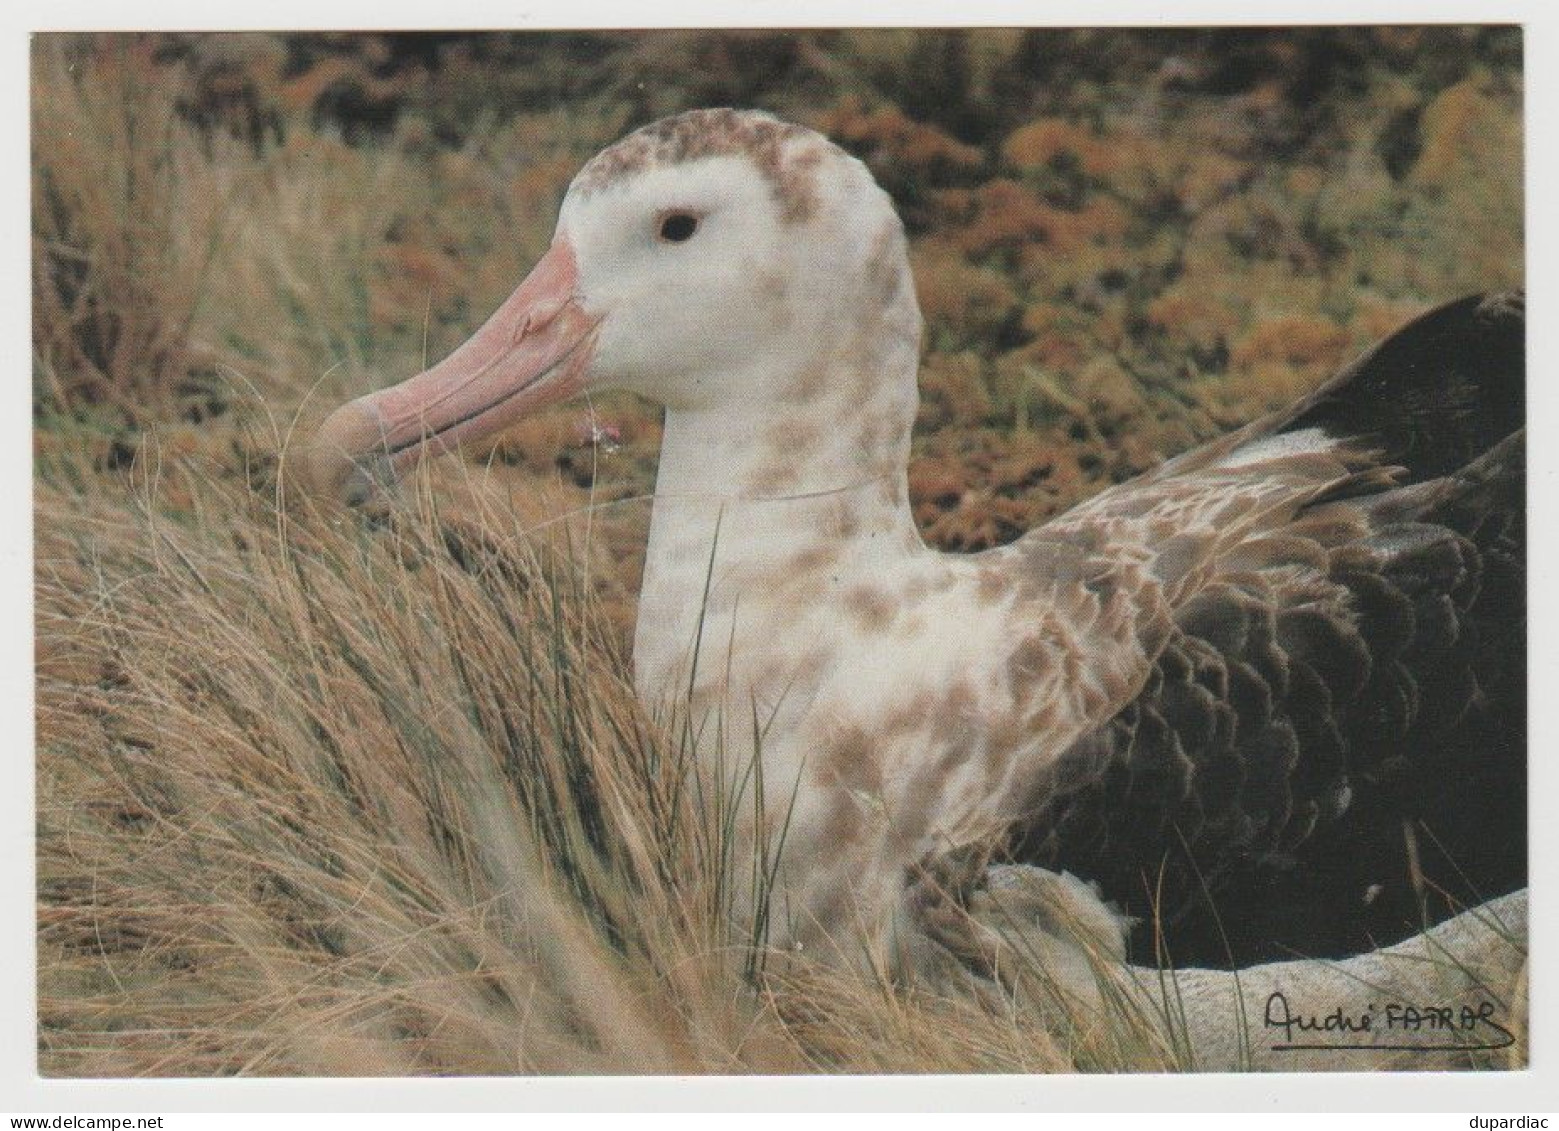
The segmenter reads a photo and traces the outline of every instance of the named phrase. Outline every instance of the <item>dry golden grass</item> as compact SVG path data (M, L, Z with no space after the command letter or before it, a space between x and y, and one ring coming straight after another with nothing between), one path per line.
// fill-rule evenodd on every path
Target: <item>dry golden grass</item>
M132 421L143 419L146 402L170 396L195 363L190 341L199 305L212 286L211 269L223 217L233 196L232 165L213 156L177 114L176 89L155 70L147 41L126 37L101 41L86 68L74 52L40 49L35 55L32 111L34 248L33 279L35 372L40 394L58 404L107 404Z
M808 968L790 958L770 977L761 923L732 922L734 879L765 864L734 849L727 803L690 771L685 730L652 728L638 711L615 639L565 552L530 534L519 515L494 509L469 526L444 519L426 490L378 523L286 507L196 460L146 455L123 499L87 496L69 486L82 469L44 460L38 492L40 1030L42 1071L50 1075L1023 1071L1163 1065L1140 1017L1064 1053L1037 1019L964 995ZM183 488L189 506L171 515L159 492Z
M175 1074L720 1070L787 1065L752 1028L768 1008L727 971L697 858L712 849L683 766L656 753L613 656L553 565L516 541L453 549L433 516L402 516L379 532L293 520L256 498L194 487L194 522L168 521L149 505L78 509L81 500L40 491L40 877L45 974L42 1009L46 1070Z

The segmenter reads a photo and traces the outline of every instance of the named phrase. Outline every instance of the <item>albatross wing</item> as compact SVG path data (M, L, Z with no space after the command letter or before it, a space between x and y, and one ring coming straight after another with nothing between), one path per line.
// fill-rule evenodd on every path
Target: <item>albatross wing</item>
M1134 699L1064 752L1013 830L1011 858L1093 879L1135 918L1134 958L1188 965L1239 965L1300 955L1341 956L1393 942L1460 909L1523 885L1526 868L1523 412L1524 319L1519 295L1450 303L1404 327L1300 406L1186 455L1069 513L1029 537L1074 543L1100 555L1141 563L1172 622Z

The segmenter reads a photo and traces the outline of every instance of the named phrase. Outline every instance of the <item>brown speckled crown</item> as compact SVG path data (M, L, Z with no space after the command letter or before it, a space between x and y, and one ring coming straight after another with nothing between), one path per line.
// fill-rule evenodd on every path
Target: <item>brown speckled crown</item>
M786 223L804 223L816 206L816 189L812 172L831 144L813 132L762 112L720 108L689 111L646 125L600 153L584 166L574 184L575 191L588 194L605 189L643 170L660 166L674 166L712 156L746 155L771 184ZM788 144L805 140L812 143L802 147Z

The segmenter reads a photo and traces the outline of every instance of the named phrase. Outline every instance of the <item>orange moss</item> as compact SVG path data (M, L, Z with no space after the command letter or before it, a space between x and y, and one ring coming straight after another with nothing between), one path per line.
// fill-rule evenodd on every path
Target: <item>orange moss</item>
M1293 403L1313 390L1330 374L1330 369L1322 366L1304 366L1276 360L1258 362L1243 370L1237 376L1238 384L1214 400L1219 416L1227 421L1243 421Z
M969 214L965 223L954 231L951 237L967 255L980 256L1002 247L1023 247L1038 243L1063 251L1074 248L1080 239L1076 217L1042 202L1024 186L1010 179L997 178L968 193L957 196L948 193L943 199L948 205L967 201Z
M577 171L579 163L570 156L560 156L547 159L539 159L531 162L512 179L509 188L509 196L521 209L535 209L538 202L559 199Z
M912 509L929 543L947 551L972 552L1011 541L1090 494L1099 472L1083 470L1076 441L1060 430L1015 431L978 428L928 437L910 468L909 480ZM1102 468L1104 460L1086 452L1092 467Z
M991 398L983 376L981 361L977 354L967 352L956 354L932 353L927 359L921 373L921 402L916 428L926 431L957 427L969 427L984 422L991 413Z
M1085 174L1096 179L1107 178L1121 166L1122 148L1112 140L1107 140L1091 130L1059 118L1048 117L1036 120L1011 133L1003 143L1002 154L1009 164L1024 169L1044 167L1064 155L1074 158Z
M1462 166L1463 156L1489 114L1489 106L1474 81L1466 80L1445 89L1424 111L1421 126L1422 149L1412 171L1414 180L1427 185L1441 185L1457 175Z
M1114 421L1123 421L1132 415L1142 411L1143 401L1139 387L1114 358L1100 357L1084 365L1072 382L1072 392L1098 416Z
M1243 179L1255 171L1251 164L1211 148L1192 150L1173 176L1177 195L1188 208L1194 210L1206 207L1237 189Z
M1079 365L1088 354L1087 342L1074 331L1052 331L1041 334L1012 355L1020 358L1024 361L1051 369L1072 369Z
M379 271L370 288L369 315L374 325L386 328L419 326L435 315L445 313L454 296L463 273L458 259L425 236L384 244L377 256Z
M1289 190L1298 197L1313 197L1320 193L1325 186L1327 180L1325 171L1313 165L1300 165L1288 172L1287 179Z
M1278 362L1292 366L1331 365L1341 361L1349 339L1348 333L1328 319L1302 316L1286 316L1261 322L1234 346L1230 359L1237 367L1252 367L1261 363Z
M1387 301L1379 298L1365 297L1358 303L1352 325L1356 342L1361 346L1377 341L1401 328L1416 315L1423 312L1420 304Z
M1096 339L1091 331L1097 330L1097 321L1077 317L1077 312L1068 306L1035 301L1025 308L1021 324L1028 340L1023 346L1002 355L1001 365L1034 366L1049 370L1073 370L1097 350Z
M382 101L393 97L401 88L399 83L375 78L363 59L333 54L321 60L301 74L281 84L278 93L278 100L285 109L295 113L309 110L328 89L338 85L347 85L357 88L371 101Z
M1149 302L1146 311L1147 321L1174 339L1188 342L1204 349L1211 348L1224 341L1238 328L1238 318L1226 303L1214 300L1200 287L1177 286L1161 294Z
M911 255L918 297L925 320L936 329L949 329L964 335L985 336L1006 321L1018 304L1018 296L1002 274L987 268L972 266L945 245L917 250Z
M930 172L950 168L974 168L982 162L979 149L959 142L935 127L913 120L895 105L868 110L859 98L850 95L820 116L818 128L828 136L852 149L866 149L876 161L887 160L917 171Z
M1130 217L1124 205L1110 197L1100 197L1090 201L1076 215L1076 230L1079 236L1100 243L1116 242L1124 238L1130 226Z
M1024 330L1031 338L1056 328L1060 318L1060 314L1055 307L1045 303L1034 303L1025 308L1021 323Z

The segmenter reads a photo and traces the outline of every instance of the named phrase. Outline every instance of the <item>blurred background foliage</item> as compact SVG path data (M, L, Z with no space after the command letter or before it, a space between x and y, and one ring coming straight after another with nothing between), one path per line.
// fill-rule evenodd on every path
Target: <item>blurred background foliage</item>
M580 163L626 130L667 113L703 105L759 106L819 129L865 160L898 202L908 226L928 333L912 490L928 539L964 551L1003 542L1104 485L1300 395L1422 307L1469 291L1522 284L1521 31L1510 27L934 30L37 36L33 72L34 384L39 447L89 445L105 471L131 464L153 430L172 454L210 458L213 474L249 474L263 484L289 417L405 376L455 346L507 293L547 244L557 205ZM631 498L652 486L659 417L650 406L614 401L529 422L471 457L563 500ZM612 550L631 590L635 538Z

